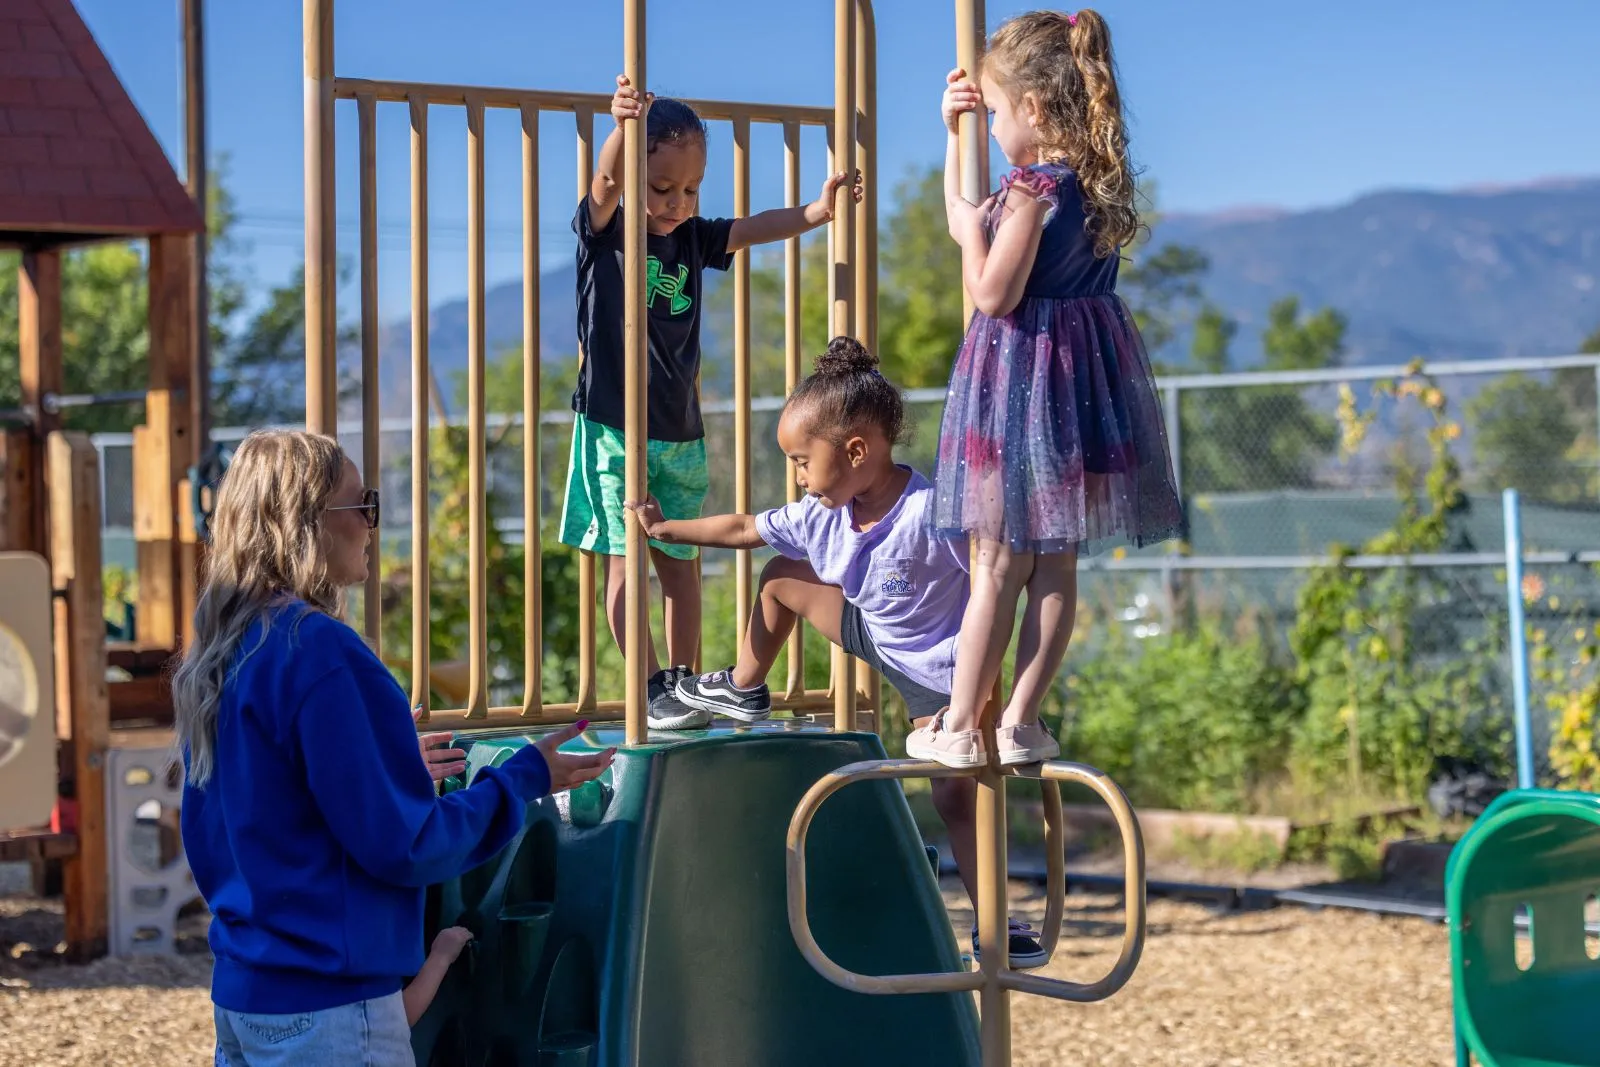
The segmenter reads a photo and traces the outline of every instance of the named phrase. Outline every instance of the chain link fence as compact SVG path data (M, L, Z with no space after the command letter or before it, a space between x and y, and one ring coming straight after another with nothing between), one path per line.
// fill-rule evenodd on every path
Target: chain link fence
M1290 655L1309 575L1337 554L1373 597L1403 586L1412 605L1402 627L1413 663L1445 672L1470 655L1487 674L1483 714L1499 715L1510 703L1502 489L1520 490L1527 566L1523 590L1534 651L1535 752L1546 754L1573 694L1594 676L1587 654L1600 632L1600 406L1596 400L1600 356L1572 357L1404 367L1164 378L1161 382L1176 472L1189 516L1185 541L1086 558L1081 569L1079 623L1070 662L1081 663L1114 646L1200 626L1260 635ZM487 429L489 518L508 545L525 542L523 428L521 416L491 416ZM401 567L411 556L411 428L406 420L384 421L380 433L381 471L373 476L384 502L381 535L384 557ZM134 567L131 437L100 436L107 564ZM542 413L537 490L546 545L556 540L567 473L572 414L563 410ZM757 398L750 416L753 509L784 504L787 467L774 439L782 398ZM705 514L735 511L735 443L732 405L708 395L705 418L711 479ZM732 660L737 635L731 633L732 553L706 553L706 661ZM901 461L931 474L937 446L942 390L908 392L908 435L897 451ZM1428 494L1443 477L1460 489L1431 545L1420 553L1395 539L1396 531L1428 509ZM432 497L465 487L465 429L435 430ZM518 665L499 680L509 700L520 684ZM362 454L358 429L340 433L352 456ZM224 443L240 440L244 431L223 429L213 435ZM435 579L435 597L449 594L448 578Z

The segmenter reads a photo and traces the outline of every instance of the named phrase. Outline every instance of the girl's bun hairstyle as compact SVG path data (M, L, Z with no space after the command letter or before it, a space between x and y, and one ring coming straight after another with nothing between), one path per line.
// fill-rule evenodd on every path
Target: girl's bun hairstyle
M786 408L804 408L811 433L841 444L853 434L869 426L877 426L891 445L900 439L904 421L904 403L899 391L878 371L879 359L855 338L840 336L830 341L826 351L816 359L814 372L798 385L787 401Z

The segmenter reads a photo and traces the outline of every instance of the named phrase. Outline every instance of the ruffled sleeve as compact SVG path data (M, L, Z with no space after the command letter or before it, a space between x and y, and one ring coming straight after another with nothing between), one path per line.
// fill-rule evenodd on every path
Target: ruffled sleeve
M1055 215L1059 207L1058 187L1063 177L1059 172L1062 168L1047 164L1013 169L1001 179L994 222L998 222L999 212L1004 206L1012 184L1019 179L1026 178L1040 193L1047 206L1044 224L1048 225Z

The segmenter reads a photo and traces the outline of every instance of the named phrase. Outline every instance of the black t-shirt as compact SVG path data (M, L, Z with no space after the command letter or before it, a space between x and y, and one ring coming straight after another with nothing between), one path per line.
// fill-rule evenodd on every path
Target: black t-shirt
M692 217L666 236L647 236L647 280L649 376L648 389L648 438L665 441L692 441L705 437L696 382L700 364L702 273L706 267L727 271L734 258L727 248L733 220ZM578 337L584 357L572 407L592 421L624 430L625 410L623 237L620 206L604 231L592 230L587 196L579 205L573 225L578 236L577 271Z

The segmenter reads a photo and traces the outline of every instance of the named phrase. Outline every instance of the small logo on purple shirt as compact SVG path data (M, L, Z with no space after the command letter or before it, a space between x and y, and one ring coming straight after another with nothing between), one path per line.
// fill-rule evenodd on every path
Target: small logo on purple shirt
M910 580L898 573L891 573L885 576L881 584L881 590L884 596L894 598L908 597L914 595L914 586Z

